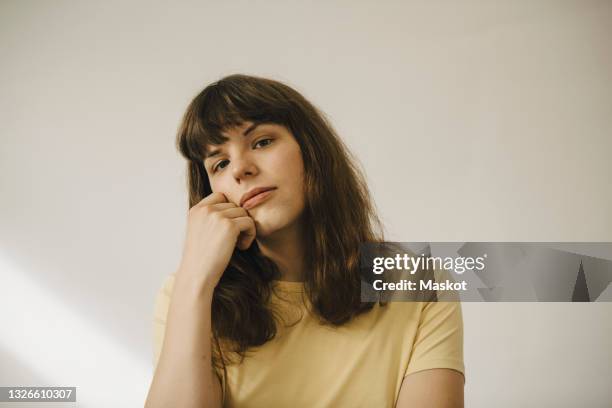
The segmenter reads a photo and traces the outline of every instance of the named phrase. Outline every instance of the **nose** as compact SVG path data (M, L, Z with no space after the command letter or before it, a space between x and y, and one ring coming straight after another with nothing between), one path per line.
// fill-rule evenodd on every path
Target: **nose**
M255 164L248 154L244 154L234 158L232 162L232 172L234 179L238 182L247 177L257 174L257 168Z

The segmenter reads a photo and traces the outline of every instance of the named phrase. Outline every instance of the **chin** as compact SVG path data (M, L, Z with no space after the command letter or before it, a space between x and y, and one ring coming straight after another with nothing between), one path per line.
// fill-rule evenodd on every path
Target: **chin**
M263 208L260 209L264 211L253 211L252 216L255 222L256 230L256 236L260 238L264 238L272 236L276 232L280 231L293 224L294 219L286 214L281 214L280 211L267 211Z
M255 221L256 231L256 236L263 238L268 237L272 235L277 231L281 230L285 225L278 219L271 219L268 217L260 216L262 217L253 217Z

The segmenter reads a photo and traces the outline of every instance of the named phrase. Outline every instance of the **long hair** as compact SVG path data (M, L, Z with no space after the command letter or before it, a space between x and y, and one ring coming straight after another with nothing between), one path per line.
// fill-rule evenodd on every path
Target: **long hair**
M178 150L187 160L189 209L213 192L203 163L204 154L208 145L221 144L226 138L221 132L249 121L256 123L273 123L285 126L294 136L300 147L304 165L304 188L305 206L303 216L305 230L303 239L305 254L308 265L304 288L313 310L323 324L342 325L356 316L373 308L374 302L361 302L360 243L384 241L384 232L369 193L365 179L356 161L324 115L296 90L278 81L259 77L235 74L223 78L211 84L195 97L188 107L179 129L176 142ZM255 241L247 251L235 249L228 265L214 291L212 303L212 327L215 340L222 339L228 348L242 358L250 347L264 344L276 335L276 316L268 303L271 292L271 281L280 277L276 265L262 254ZM220 369L219 355L213 352L213 365Z

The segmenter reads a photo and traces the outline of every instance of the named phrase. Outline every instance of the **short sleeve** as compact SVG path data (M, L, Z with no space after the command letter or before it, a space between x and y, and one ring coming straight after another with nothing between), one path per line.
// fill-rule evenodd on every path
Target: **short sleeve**
M463 357L463 324L461 302L440 302L426 302L423 307L410 359L404 376L423 370L435 368L446 368L453 369L462 373L465 381L465 371Z
M156 368L160 356L164 338L166 325L166 321L175 278L175 274L171 274L164 280L163 284L157 294L154 307L153 328L153 367Z

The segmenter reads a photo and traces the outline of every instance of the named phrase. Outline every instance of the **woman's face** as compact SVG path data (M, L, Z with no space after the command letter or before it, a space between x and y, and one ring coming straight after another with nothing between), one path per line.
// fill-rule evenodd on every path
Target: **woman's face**
M265 237L294 224L300 217L304 209L303 164L300 146L290 131L281 125L271 123L255 125L250 121L224 132L229 139L221 145L209 145L204 163L213 192L222 192L229 201L244 208L255 221L258 237ZM274 189L245 202L241 201L245 194L256 188L261 187Z

